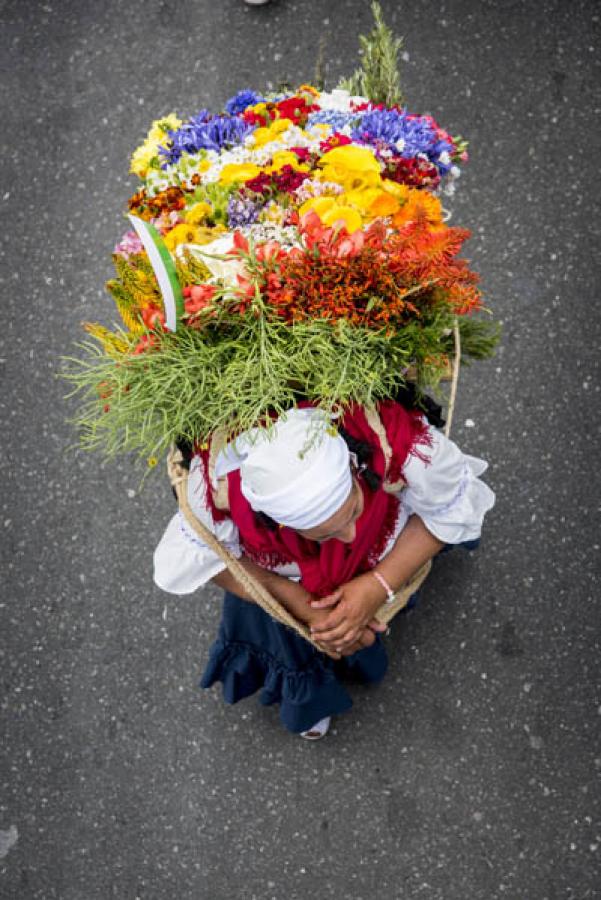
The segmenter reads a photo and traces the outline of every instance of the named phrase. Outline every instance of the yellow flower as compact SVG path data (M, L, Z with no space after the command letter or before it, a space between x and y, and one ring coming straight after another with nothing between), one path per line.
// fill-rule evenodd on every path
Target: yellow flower
M300 207L299 214L302 218L309 211L314 210L320 218L334 206L336 205L336 200L334 197L320 196L308 200Z
M398 212L400 208L400 201L385 191L380 191L376 197L371 202L369 208L370 214L375 217L386 217L391 216Z
M211 205L205 202L201 202L196 204L186 211L184 216L186 223L196 226L201 224L213 211Z
M291 120L286 118L281 118L273 121L269 126L257 128L252 135L254 146L258 148L264 146L270 142L278 140L281 134L287 130L293 124Z
M250 163L242 163L238 164L229 164L223 167L219 180L221 184L233 184L239 182L245 182L258 176L261 171L260 167Z
M279 204L274 201L271 201L263 210L261 214L261 221L265 221L274 222L275 224L282 225L285 219L286 211Z
M368 148L351 144L334 148L323 155L319 161L319 165L326 166L330 165L352 170L367 171L372 170L380 173L380 165L372 151Z
M213 227L199 226L195 228L196 235L194 241L195 244L202 245L207 244L212 242L222 234L228 230L223 225L219 224Z
M147 460L148 467L153 468L158 464L158 458L154 456L150 456Z
M271 164L263 169L264 172L269 174L271 173L280 171L284 166L289 166L298 171L309 171L309 167L305 164L301 164L296 154L290 151L286 151L278 151L273 155Z
M322 169L322 178L342 185L347 190L355 190L377 185L381 183L380 164L371 150L351 144L335 148L326 153L319 161L319 165Z
M178 245L186 243L196 243L199 229L192 225L183 223L175 226L163 239L165 244L172 253Z
M340 223L344 225L350 234L362 228L362 218L359 212L349 206L335 205L320 217L324 225L329 226L334 226Z
M130 163L130 172L141 178L145 178L148 169L152 160L157 157L159 146L164 143L167 136L168 131L175 130L180 127L182 123L173 112L162 119L153 122L144 142L137 148L132 155Z

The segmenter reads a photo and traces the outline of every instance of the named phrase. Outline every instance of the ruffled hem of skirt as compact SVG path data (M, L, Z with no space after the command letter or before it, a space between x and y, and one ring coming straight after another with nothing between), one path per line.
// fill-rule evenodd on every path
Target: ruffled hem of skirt
M201 688L208 688L221 681L224 701L233 704L261 690L259 699L263 705L280 704L280 719L286 728L295 733L307 730L322 718L343 713L352 707L352 700L347 690L338 680L333 667L326 658L316 655L309 665L302 669L289 669L272 655L244 642L216 640L212 648L208 663L200 683ZM347 670L364 681L380 681L386 669L386 656L383 646L370 654L375 646L346 659ZM358 657L365 654L368 658L365 665Z

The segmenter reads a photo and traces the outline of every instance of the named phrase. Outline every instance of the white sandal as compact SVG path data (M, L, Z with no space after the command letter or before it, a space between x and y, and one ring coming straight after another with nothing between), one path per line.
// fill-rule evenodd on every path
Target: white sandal
M320 720L309 729L300 733L300 736L304 739L311 741L315 741L324 737L328 732L331 722L331 717L328 716Z

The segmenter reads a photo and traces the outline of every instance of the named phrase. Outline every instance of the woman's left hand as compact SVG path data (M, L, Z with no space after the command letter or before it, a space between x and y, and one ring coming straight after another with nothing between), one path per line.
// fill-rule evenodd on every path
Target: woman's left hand
M355 643L367 627L376 632L385 632L387 626L374 619L374 615L383 602L382 590L377 581L367 575L359 576L342 585L330 595L320 600L315 600L310 604L314 608L326 608L336 604L329 616L323 621L312 628L313 637L331 649L340 650Z

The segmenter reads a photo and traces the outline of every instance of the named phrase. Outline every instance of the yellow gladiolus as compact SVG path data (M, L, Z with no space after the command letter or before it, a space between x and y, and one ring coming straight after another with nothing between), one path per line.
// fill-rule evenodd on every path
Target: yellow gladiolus
M233 184L239 182L245 182L258 176L261 171L260 167L250 163L242 163L238 164L229 164L223 167L219 178L220 184Z

